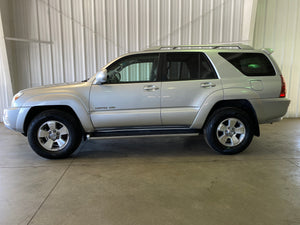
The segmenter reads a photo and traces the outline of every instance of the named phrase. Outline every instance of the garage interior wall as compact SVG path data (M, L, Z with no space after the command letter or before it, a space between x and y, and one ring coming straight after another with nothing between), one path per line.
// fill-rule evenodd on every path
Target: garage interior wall
M251 44L253 30L251 26L256 8L256 0L0 0L0 7L4 20L3 25L12 85L14 94L20 90L29 87L66 82L80 81L90 76L111 60L124 53L141 50L151 46L164 45L197 44L243 42Z
M259 0L257 4L257 11L254 36L254 47L256 48L271 47L275 52L272 54L279 66L285 79L287 87L287 97L291 99L291 103L286 117L300 117L300 49L300 0Z
M10 76L9 69L7 54L3 29L1 17L1 11L0 13L0 69L0 111L0 122L2 119L3 113L3 109L9 105L11 101L13 92L12 91L11 80Z

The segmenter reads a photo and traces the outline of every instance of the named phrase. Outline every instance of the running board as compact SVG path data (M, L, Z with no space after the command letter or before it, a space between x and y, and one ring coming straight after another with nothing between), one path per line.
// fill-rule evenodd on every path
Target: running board
M144 129L140 130L133 130L127 129L129 130L109 130L99 131L87 134L86 139L91 139L114 138L118 138L139 137L148 137L169 136L184 136L189 135L187 136L194 135L198 135L200 132L200 130L194 129L165 129L157 130L159 129L149 130Z

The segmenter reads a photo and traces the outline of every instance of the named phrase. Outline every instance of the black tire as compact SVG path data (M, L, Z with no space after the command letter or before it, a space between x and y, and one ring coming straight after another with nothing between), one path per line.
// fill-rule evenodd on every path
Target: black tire
M33 150L39 155L45 158L52 159L60 159L65 158L72 154L76 150L80 144L82 140L82 130L80 125L78 121L70 114L62 111L56 110L49 110L42 112L35 117L34 117L29 126L27 134L29 143Z
M206 124L204 128L204 133L205 139L208 145L213 149L220 153L228 155L235 154L244 151L248 147L251 142L253 138L253 129L251 121L247 113L241 110L234 108L229 107L225 108L221 108L217 110L211 115Z

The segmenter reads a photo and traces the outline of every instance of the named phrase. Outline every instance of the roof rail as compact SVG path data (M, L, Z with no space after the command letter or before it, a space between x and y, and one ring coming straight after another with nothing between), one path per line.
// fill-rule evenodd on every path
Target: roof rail
M144 50L147 51L155 51L167 49L166 50L186 49L203 48L213 49L226 48L234 48L246 50L253 50L254 48L248 45L238 43L236 44L221 44L203 45L187 45L169 46L159 46L151 47L147 49Z

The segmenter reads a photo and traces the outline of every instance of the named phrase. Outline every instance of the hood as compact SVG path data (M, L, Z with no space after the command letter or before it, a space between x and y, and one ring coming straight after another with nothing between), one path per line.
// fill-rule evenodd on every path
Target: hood
M82 85L80 84L84 84L81 82L75 82L73 83L67 83L53 84L40 86L36 87L28 88L21 90L20 92L24 93L31 92L35 92L37 91L46 92L50 90L48 89L53 90L57 90L66 88L67 89Z
M54 99L60 100L61 96L66 95L80 96L84 95L88 95L89 91L89 88L91 84L87 82L79 82L75 83L68 83L49 85L42 86L38 87L30 88L19 91L19 93L15 95L12 102L12 106L15 107L27 106L30 105L31 100L37 97L40 99L52 96L51 98ZM16 96L18 96L17 100Z

